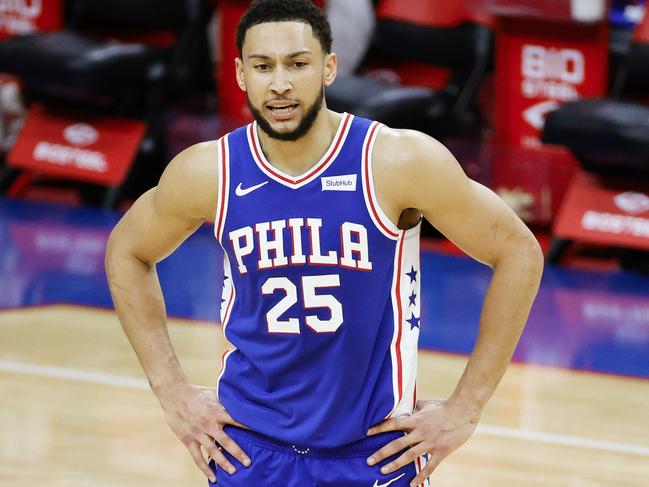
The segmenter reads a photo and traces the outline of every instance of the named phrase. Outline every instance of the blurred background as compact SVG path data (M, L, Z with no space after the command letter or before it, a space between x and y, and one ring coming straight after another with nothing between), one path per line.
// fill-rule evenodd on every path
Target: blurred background
M329 107L379 120L391 126L422 130L446 143L471 177L494 189L538 233L552 263L601 260L641 272L649 270L646 215L649 205L643 186L648 176L649 25L644 1L564 0L527 1L519 0L353 0L319 0L331 21L341 73L326 95ZM233 0L2 0L0 10L0 189L6 197L122 210L157 181L166 164L176 153L196 142L213 139L251 120L244 97L234 80L235 28L248 2ZM425 236L440 237L429 226Z
M508 414L494 412L482 434L492 438L442 471L439 485L471 485L462 466L469 462L479 485L649 486L649 423L644 412L649 401L649 17L645 0L313 0L329 15L340 74L326 95L329 108L378 120L392 127L418 129L440 140L452 151L468 175L497 192L533 230L545 252L548 264L539 295L516 355L514 371L504 386ZM100 451L115 462L79 471L78 451L62 460L54 453L61 441L68 448L78 424L61 418L66 404L34 409L8 398L30 397L31 403L44 401L37 391L61 392L57 381L120 387L146 394L141 374L112 314L103 268L106 239L117 220L139 195L154 185L172 156L196 142L215 139L252 119L234 77L235 31L248 0L0 0L0 485L31 485L25 458L35 456L24 436L47 435L38 453L54 471L52 485L142 485L143 481L179 486L196 473L190 464L170 472L158 468L157 455L185 457L181 450L161 451L139 463L120 455L122 443L104 443ZM419 373L429 376L449 361L460 365L472 348L490 271L465 256L428 224L422 238L422 324L420 342L427 365ZM179 345L190 362L205 343L224 346L215 335L222 279L221 252L207 225L158 267L170 316L194 322L173 322L179 336L192 335ZM547 447L547 465L527 465L528 455L497 473L491 451L525 452L530 443ZM84 423L92 448L118 426L102 415ZM106 321L119 358L99 346L97 323ZM195 364L197 379L213 384L219 360ZM176 447L150 399L143 399L163 440ZM100 391L93 409L100 412L112 394ZM143 464L151 467L154 477L139 477ZM82 389L69 393L79 401L88 400ZM547 405L548 398L565 406L563 411ZM37 377L53 383L25 385ZM200 375L208 362L212 375ZM449 378L462 369L452 364Z

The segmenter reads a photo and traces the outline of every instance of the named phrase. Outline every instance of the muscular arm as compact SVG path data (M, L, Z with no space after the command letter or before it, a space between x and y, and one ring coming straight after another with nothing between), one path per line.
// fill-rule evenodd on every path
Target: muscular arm
M471 257L491 267L493 275L483 306L478 339L466 370L453 395L480 410L490 397L505 371L521 334L539 285L543 264L542 252L532 233L506 204L490 190L466 177L453 155L439 142L419 132L384 129L375 149L375 167L377 190L393 214L407 208L417 208L429 222Z
M423 446L435 451L431 464L414 482L422 482L442 459L466 440L475 427L484 406L495 390L510 361L523 329L539 286L543 264L543 255L534 236L508 206L490 190L466 177L453 155L440 143L422 133L383 128L377 141L374 152L374 176L379 201L388 217L397 222L405 209L416 209L434 226L471 257L491 267L493 274L483 305L478 338L463 375L449 400L441 403L433 401L417 406L434 412L429 415L420 415L418 421L429 422L435 417L442 418L438 430L428 429L429 435L438 437ZM414 428L395 419L393 424L370 430L374 433L395 427ZM458 431L454 439L453 433L443 434L453 429L451 418L455 418Z
M139 198L115 227L109 238L106 256L106 267L108 279L116 310L125 331L137 355L156 394L166 386L187 381L171 346L167 330L165 307L155 265L171 253L209 217L216 204L216 149L211 142L191 147L174 158L165 171L157 187L150 190Z
M209 479L215 479L214 475L201 453L201 447L224 469L233 472L235 468L216 447L215 441L246 465L251 464L244 452L222 431L225 424L243 426L233 420L218 401L214 391L189 384L171 344L167 328L165 306L156 270L156 263L168 256L205 221L215 214L217 191L217 142L207 142L193 146L179 154L170 162L157 186L140 197L119 222L109 237L106 256L106 270L114 304L124 331L133 347L165 414L168 424L188 449L197 465Z

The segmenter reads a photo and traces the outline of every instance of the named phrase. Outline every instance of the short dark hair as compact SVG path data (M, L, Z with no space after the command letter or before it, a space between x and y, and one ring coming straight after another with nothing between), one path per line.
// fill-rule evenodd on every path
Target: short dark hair
M270 22L295 21L304 23L311 26L314 36L318 39L325 54L332 53L332 39L331 28L325 14L309 0L255 0L242 17L237 27L236 42L239 53L241 55L246 33L252 27L259 24Z

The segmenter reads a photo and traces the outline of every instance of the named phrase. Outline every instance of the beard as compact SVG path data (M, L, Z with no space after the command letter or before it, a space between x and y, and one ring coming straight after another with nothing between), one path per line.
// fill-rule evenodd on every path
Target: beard
M270 137L282 141L295 141L301 138L310 130L314 123L323 104L324 98L324 87L321 87L319 94L313 104L307 108L306 112L295 129L289 132L280 132L273 129L271 125L258 109L252 106L249 97L247 97L247 103L250 110L259 127Z

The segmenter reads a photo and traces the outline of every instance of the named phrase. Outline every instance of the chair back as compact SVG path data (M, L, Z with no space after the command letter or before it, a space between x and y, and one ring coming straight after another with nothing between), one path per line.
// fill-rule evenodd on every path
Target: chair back
M67 26L75 30L124 31L175 29L185 23L192 0L68 0L66 7Z
M649 9L644 17L643 21L635 28L629 48L624 60L622 61L614 82L612 90L612 95L616 97L622 96L627 97L644 99L649 102Z
M419 0L381 0L377 7L377 24L375 36L375 46L379 51L388 55L414 60L452 69L471 70L477 63L491 52L492 42L492 34L490 29L471 14L461 1L431 0L423 2Z

